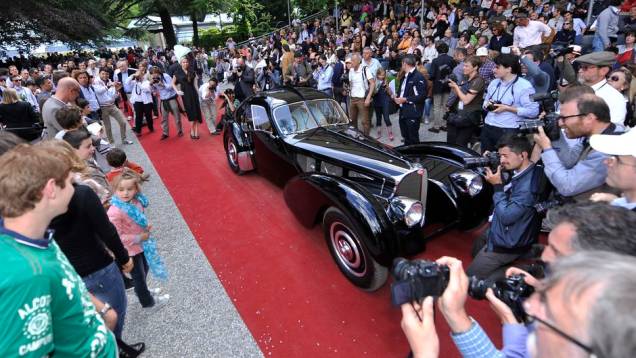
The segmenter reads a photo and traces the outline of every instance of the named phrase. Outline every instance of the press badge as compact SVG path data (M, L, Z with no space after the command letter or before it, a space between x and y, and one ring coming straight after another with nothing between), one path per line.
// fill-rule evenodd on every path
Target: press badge
M463 110L464 106L464 105L463 101L459 101L458 106L457 105L458 110Z

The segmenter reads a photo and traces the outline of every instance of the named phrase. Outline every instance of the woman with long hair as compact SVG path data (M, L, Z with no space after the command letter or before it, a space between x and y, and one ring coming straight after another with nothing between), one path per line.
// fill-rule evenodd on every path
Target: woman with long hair
M0 125L5 126L8 131L12 132L21 138L27 141L33 141L41 136L42 129L39 125L39 117L29 102L24 101L20 101L17 92L11 88L5 88L3 91L2 102L0 105Z
M199 139L198 129L200 124L202 123L202 116L198 93L196 85L197 83L197 76L187 57L183 56L180 60L180 66L178 66L173 75L173 79L172 83L179 96L180 96L188 118L191 123L190 135L191 139Z

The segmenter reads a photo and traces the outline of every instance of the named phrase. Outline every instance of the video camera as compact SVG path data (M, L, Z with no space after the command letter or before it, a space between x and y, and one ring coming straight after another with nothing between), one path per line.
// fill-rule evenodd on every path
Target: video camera
M496 152L490 152L481 157L467 158L464 159L464 168L469 169L475 169L479 168L486 167L490 168L494 173L500 165L500 155Z
M438 297L442 295L448 284L450 272L447 266L441 266L434 262L419 259L410 261L404 258L395 258L392 273L396 281L391 284L391 298L393 306L398 306L405 303L423 300L426 296ZM523 308L523 300L530 296L534 291L533 287L525 283L523 275L514 275L500 281L480 280L475 277L470 278L468 290L468 295L477 300L485 299L488 287L492 289L495 296L509 306L517 319L522 322L526 320L527 316Z

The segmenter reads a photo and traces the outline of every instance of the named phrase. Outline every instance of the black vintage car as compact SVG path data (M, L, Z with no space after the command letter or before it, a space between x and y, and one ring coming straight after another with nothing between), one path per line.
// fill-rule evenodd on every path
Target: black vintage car
M366 290L374 290L382 286L394 258L422 252L426 239L451 227L473 228L488 216L491 205L492 189L476 171L464 169L464 160L478 156L476 152L442 142L434 142L391 148L363 134L349 124L349 120L339 104L315 89L287 89L261 92L245 100L237 109L232 119L225 119L224 144L230 169L239 174L254 170L283 188L287 205L299 221L307 227L322 224L326 241L332 256L343 274L354 284Z

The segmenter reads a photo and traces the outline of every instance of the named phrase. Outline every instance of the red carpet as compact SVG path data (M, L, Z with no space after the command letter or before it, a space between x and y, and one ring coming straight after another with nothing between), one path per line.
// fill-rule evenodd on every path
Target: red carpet
M296 221L284 202L281 189L255 174L235 176L228 167L220 136L211 137L203 127L200 140L194 141L188 137L189 127L186 123L186 136L178 138L173 128L169 139L159 142L160 130L139 138L190 228L265 356L288 357L319 357L328 356L351 357L406 357L409 348L400 328L400 310L391 307L388 284L376 293L366 293L352 286L341 274L331 258L319 228L307 230ZM434 259L444 255L459 257L467 264L472 239L476 234L452 232L434 240L420 257ZM486 302L469 300L467 305L471 315L485 327L498 346L501 340L498 321ZM450 338L443 318L438 314L437 325L442 347L440 357L455 357L459 355Z

